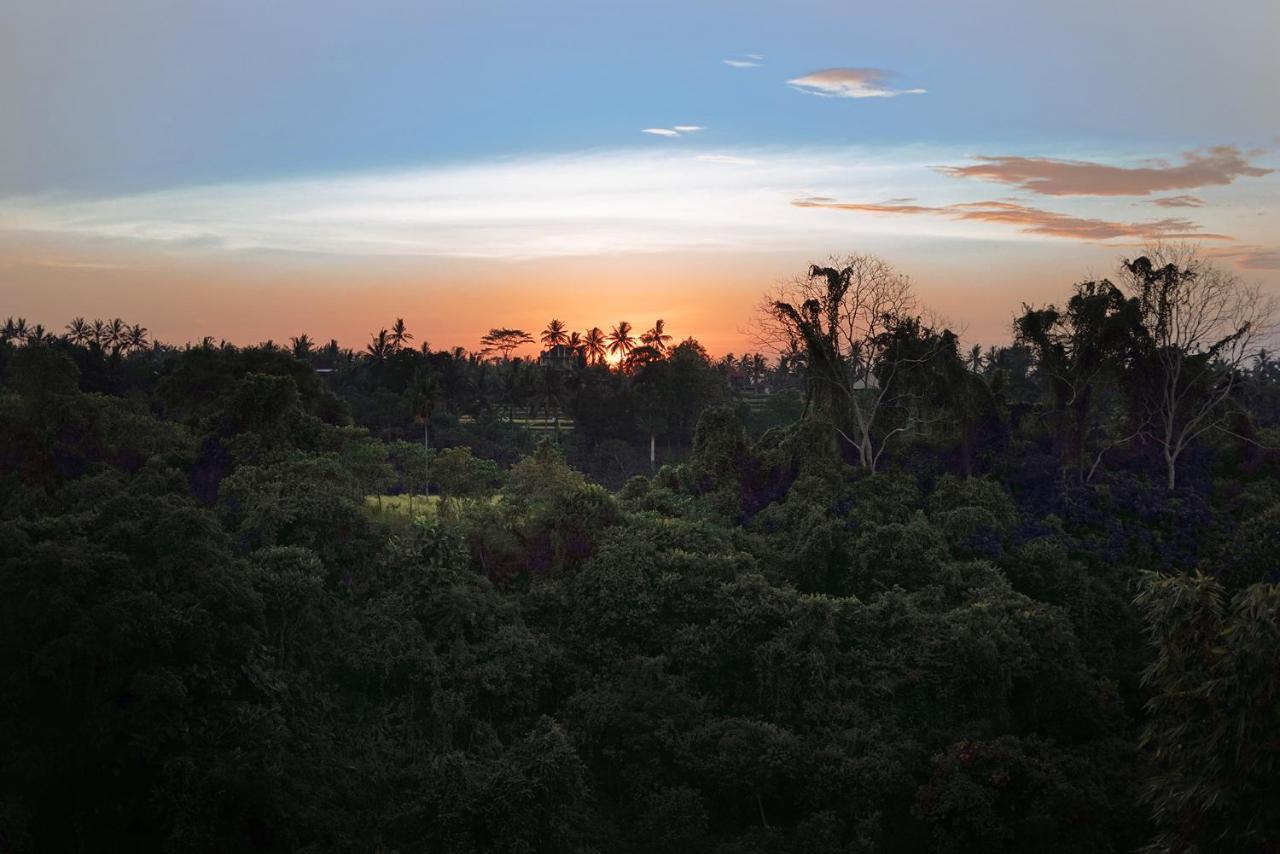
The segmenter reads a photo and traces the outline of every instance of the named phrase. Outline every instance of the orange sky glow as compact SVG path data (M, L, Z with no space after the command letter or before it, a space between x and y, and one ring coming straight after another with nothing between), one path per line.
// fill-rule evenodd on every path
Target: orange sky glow
M377 329L403 316L419 344L425 338L435 348L479 348L478 340L491 326L519 327L537 334L553 316L579 332L598 324L604 330L625 319L641 332L661 316L677 342L692 335L715 355L760 349L753 332L754 313L762 298L780 281L823 259L799 252L639 254L505 261L385 259L323 263L314 259L245 259L170 257L96 251L82 256L47 247L0 244L0 268L7 282L3 311L59 331L72 317L119 317L142 324L161 340L180 344L210 336L246 345L270 339L280 343L303 331L319 342L335 337L345 346L360 348ZM1044 247L1021 254L1007 251L998 269L985 262L980 251L957 254L954 247L888 249L880 254L913 277L925 307L961 332L967 343L993 344L1008 341L1010 320L1022 301L1060 300L1075 279L1110 273L1119 252L1113 247L1097 247L1093 266L1081 265L1080 247L1064 247L1046 262Z

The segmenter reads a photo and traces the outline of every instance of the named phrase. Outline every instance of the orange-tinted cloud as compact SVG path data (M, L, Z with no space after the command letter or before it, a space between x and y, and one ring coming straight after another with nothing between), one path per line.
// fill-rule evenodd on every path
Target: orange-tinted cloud
M1145 167L1126 168L1089 162L1035 157L1005 156L979 156L979 163L967 166L941 166L938 171L954 177L973 178L1014 185L1021 189L1044 195L1147 195L1157 192L1230 184L1235 178L1246 176L1257 177L1269 174L1275 170L1253 166L1235 146L1217 146L1203 151L1186 152L1181 165L1162 163Z
M1008 201L988 201L937 206L894 203L852 203L828 201L817 196L792 201L795 207L827 209L898 215L937 215L963 221L975 221L1015 225L1021 232L1086 241L1101 241L1119 238L1135 238L1147 240L1189 238L1231 240L1230 236L1203 232L1198 224L1181 218L1172 218L1136 223L1126 223L1081 217L1044 210Z
M788 84L800 91L825 97L856 98L884 98L907 94L923 94L926 90L917 88L911 89L894 89L889 85L890 73L884 70L868 68L832 68L814 72L804 76L788 80Z
M1210 257L1230 259L1243 269L1265 271L1280 271L1280 249L1268 248L1260 246L1242 246L1238 247L1213 249L1206 252Z
M1193 195L1175 195L1173 196L1161 197L1150 200L1150 203L1162 207L1170 208L1195 207L1202 207L1206 205L1205 200Z

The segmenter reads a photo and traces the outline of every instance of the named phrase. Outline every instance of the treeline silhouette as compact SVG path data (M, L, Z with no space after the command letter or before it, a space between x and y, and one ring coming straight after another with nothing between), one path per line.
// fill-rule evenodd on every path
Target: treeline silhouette
M1121 265L1115 279L1080 282L1059 306L1022 306L1007 347L971 348L919 306L910 282L880 258L853 255L814 265L760 302L760 354L714 359L691 337L677 343L660 320L639 336L625 322L576 334L552 319L536 340L519 328L495 327L476 350L434 351L398 319L358 352L298 335L288 345L160 344L141 327L76 319L60 335L13 319L0 342L0 850L262 851L1271 852L1280 840L1280 702L1280 364L1265 350L1272 308L1263 294L1181 248L1158 247Z

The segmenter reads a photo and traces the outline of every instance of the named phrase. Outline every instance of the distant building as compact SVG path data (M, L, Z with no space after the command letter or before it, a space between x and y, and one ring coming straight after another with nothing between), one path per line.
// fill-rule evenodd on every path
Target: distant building
M545 367L561 370L568 370L585 364L585 358L581 352L565 345L556 345L540 353L539 363Z

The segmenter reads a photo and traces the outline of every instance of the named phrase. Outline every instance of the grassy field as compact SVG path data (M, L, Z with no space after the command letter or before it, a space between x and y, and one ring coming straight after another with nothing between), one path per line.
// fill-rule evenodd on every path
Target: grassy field
M398 495L371 495L365 497L365 507L375 518L379 516L408 518L410 514L410 496L406 494ZM441 499L437 496L413 495L412 500L412 512L414 516L435 515L438 511L438 506Z
M538 434L554 434L557 429L555 418L538 415L531 417L520 415L510 418L504 414L501 420L526 429ZM562 414L558 423L558 430L562 433L572 432L574 428L573 418ZM464 415L459 418L459 424L475 423L475 419L470 416Z

